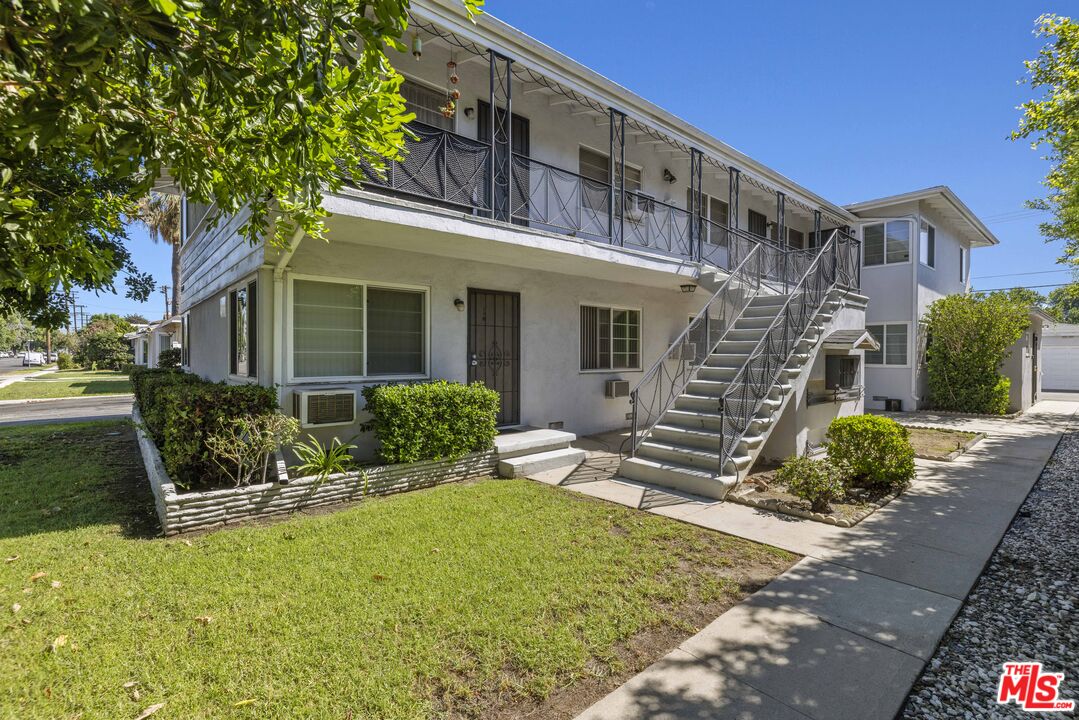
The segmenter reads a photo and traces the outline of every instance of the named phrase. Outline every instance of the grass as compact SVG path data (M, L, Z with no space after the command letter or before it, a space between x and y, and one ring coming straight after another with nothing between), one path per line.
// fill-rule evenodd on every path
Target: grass
M945 456L959 448L977 435L974 433L954 430L940 429L915 428L907 428L910 432L910 440L916 455L931 456Z
M153 718L478 718L519 716L536 709L553 690L584 686L601 676L616 684L635 638L665 629L677 636L640 661L645 665L796 559L788 553L525 481L481 481L371 500L331 513L295 517L285 522L232 528L184 540L156 538L152 504L128 422L99 422L0 429L0 560L0 601L0 718L135 717L149 706L165 703ZM695 605L708 611L690 621L684 609Z
M0 389L0 400L8 400L75 397L93 395L124 394L132 392L127 373L116 371L67 370L23 379Z

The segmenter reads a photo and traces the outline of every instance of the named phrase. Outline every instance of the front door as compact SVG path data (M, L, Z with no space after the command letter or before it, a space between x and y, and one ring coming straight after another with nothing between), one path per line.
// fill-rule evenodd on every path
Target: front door
M499 393L501 401L497 421L499 425L512 425L520 423L520 294L511 292L482 290L469 288L468 295L468 382L479 381Z

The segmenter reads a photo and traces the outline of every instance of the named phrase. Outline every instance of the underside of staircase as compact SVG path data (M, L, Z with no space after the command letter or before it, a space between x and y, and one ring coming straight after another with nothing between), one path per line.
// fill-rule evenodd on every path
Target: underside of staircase
M620 476L709 498L721 499L748 474L791 398L800 375L809 368L820 347L825 328L841 305L845 292L833 288L809 324L745 432L738 437L735 451L720 467L723 416L721 411L722 399L729 386L787 301L789 296L760 294L753 298L704 362L691 377L684 390L639 444L634 455L621 461Z

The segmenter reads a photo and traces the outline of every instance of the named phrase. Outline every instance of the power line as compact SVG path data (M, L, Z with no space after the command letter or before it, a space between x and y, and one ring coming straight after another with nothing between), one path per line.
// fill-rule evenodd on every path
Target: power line
M1079 268L1069 268L1067 269L1048 270L1040 271L1023 272L986 276L981 276L971 279L976 280L1006 277L1044 274L1066 272L1072 272L1075 270L1079 270Z
M981 293L1001 291L1007 291L1021 289L1028 289L1051 288L1063 287L1072 284L1070 283L1058 283L1056 284L1050 284L1021 286L1002 288L996 288L981 290L972 290L972 292Z

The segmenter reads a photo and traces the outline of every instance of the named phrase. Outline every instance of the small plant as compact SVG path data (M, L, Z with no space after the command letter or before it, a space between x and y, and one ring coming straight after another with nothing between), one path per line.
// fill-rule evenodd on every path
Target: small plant
M74 360L72 354L67 352L59 352L57 355L57 366L59 370L69 370L74 368L75 366Z
M178 348L168 348L159 352L157 365L161 368L172 369L178 369L181 365L181 350Z
M827 432L827 450L829 459L841 470L847 484L886 490L899 490L905 488L915 475L914 450L909 438L910 431L890 418L870 415L840 417L832 421Z
M309 442L296 442L292 448L297 457L301 462L291 469L301 476L315 476L320 483L334 474L347 472L354 464L350 451L357 447L350 442L342 443L336 436L329 445L323 445L309 433Z
M813 512L825 513L830 511L830 502L845 495L845 489L840 470L828 459L815 460L805 456L789 458L776 473L777 480L787 485L788 491L793 495L809 502Z
M266 482L272 453L282 445L291 443L297 434L299 425L298 421L279 412L260 415L245 415L229 419L220 417L218 431L208 436L205 443L212 459L233 482L235 486L248 485L257 478L262 482Z

